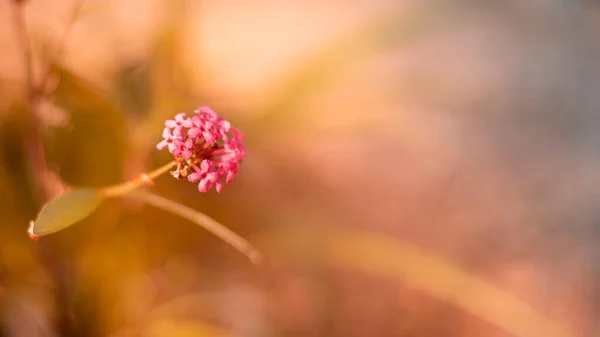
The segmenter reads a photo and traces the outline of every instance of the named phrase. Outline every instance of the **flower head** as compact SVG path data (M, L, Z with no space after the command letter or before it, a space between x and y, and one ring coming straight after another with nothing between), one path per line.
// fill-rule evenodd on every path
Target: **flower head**
M241 131L232 127L230 123L207 107L202 107L194 111L195 115L187 118L185 113L178 113L173 120L167 120L162 134L163 140L156 145L160 151L166 147L175 158L177 168L170 173L177 179L187 177L190 182L198 183L199 192L207 192L214 187L220 193L223 187L223 178L228 184L238 172L239 166L246 154L245 148L242 143L243 135Z

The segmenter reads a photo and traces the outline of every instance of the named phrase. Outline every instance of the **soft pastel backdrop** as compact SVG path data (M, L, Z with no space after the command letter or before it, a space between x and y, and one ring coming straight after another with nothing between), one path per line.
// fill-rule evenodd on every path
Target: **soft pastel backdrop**
M89 218L65 230L33 242L26 237L27 222L35 217L42 204L27 153L30 120L26 110L25 61L13 22L13 0L0 1L0 336L499 336L595 336L600 328L600 94L600 6L594 1L355 0L345 1L216 0L212 1L110 0L53 1L27 0L23 6L33 57L33 76L39 80L52 65L47 97L39 110L48 165L65 183L77 186L102 186L117 183L165 163L169 156L155 150L165 118L207 104L245 132L248 156L237 179L221 193L199 194L195 185L163 176L151 190L215 218L259 247L266 259L257 267L228 245L188 221L131 200L112 200Z

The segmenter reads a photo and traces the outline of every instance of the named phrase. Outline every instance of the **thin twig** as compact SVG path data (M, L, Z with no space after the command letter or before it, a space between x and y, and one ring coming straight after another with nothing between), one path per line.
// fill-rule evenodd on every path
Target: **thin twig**
M28 91L28 95L33 95L33 87L34 89L33 81L32 64L31 49L29 44L29 40L24 15L23 4L17 1L13 1L13 24L16 31L17 37L19 43L25 58L26 76L26 83Z
M247 256L255 264L259 264L262 260L262 255L254 246L231 230L204 214L173 201L145 191L133 191L127 195L136 199L171 213L178 215L191 221L197 224L223 240Z
M46 159L41 131L41 127L37 113L37 108L39 99L34 81L32 56L24 14L23 2L13 1L13 23L25 60L27 95L27 101L29 114L30 130L28 149L28 155L34 181L42 188L42 199L47 199L50 194L50 187L45 184L45 178L49 170L46 163Z
M62 36L53 54L49 59L48 65L46 71L42 76L38 85L38 89L41 94L46 90L46 86L52 72L52 67L63 54L66 43L74 25L80 13L80 11L83 6L83 0L75 0L75 3L71 15L69 22L67 24L65 32Z
M27 147L32 179L39 188L42 194L40 197L44 202L54 194L55 186L48 181L48 177L57 175L49 169L46 160L42 132L42 126L39 115L40 104L47 93L46 86L52 72L52 64L61 56L68 37L77 18L82 4L82 0L76 0L74 8L69 22L68 22L66 30L49 62L48 69L43 74L39 83L35 83L33 71L33 62L31 49L26 24L24 13L24 1L12 1L13 7L13 22L15 29L24 57L26 76L27 104L28 105L30 128L29 142Z

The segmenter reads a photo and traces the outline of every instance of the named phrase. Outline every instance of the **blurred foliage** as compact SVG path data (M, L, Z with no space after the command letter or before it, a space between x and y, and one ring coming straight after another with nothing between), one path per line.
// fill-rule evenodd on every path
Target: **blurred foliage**
M103 92L90 83L63 69L58 69L60 78L59 85L52 95L54 103L69 113L71 128L59 128L50 130L49 143L53 145L47 152L49 162L60 167L61 176L66 183L77 186L99 187L119 182L122 178L121 171L125 161L125 156L129 153L127 134L124 116L113 101Z

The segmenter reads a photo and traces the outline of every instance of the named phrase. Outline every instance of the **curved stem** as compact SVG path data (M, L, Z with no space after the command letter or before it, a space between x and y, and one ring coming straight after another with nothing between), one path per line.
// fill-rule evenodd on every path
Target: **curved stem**
M262 259L262 255L254 246L231 230L206 215L176 202L148 192L142 191L135 191L129 195L134 198L147 203L151 205L182 217L187 219L199 225L229 244L247 256L255 264L259 264Z
M102 189L101 192L105 197L111 197L120 196L130 192L139 187L143 185L147 184L153 179L169 171L176 163L175 161L172 161L167 164L156 169L146 174L142 174L139 178L132 180L119 184L107 187Z

